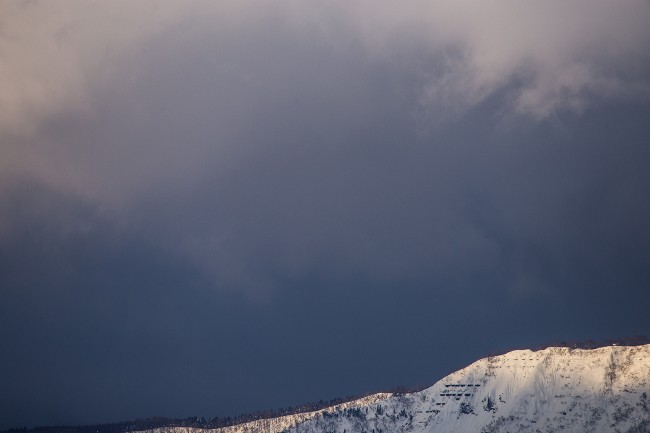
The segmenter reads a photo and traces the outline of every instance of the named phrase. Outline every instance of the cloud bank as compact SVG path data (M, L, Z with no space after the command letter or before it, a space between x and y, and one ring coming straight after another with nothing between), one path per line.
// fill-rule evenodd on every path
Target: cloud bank
M473 210L482 199L490 209L505 203L516 216L526 198L506 193L498 179L476 192L482 176L495 176L501 169L528 180L536 177L529 143L516 143L521 149L507 150L480 138L499 129L488 124L469 125L470 134L458 133L477 113L486 112L494 125L512 118L536 127L545 122L561 123L613 101L645 101L648 95L648 59L650 6L644 1L573 1L526 5L513 1L490 2L422 1L401 4L361 1L311 5L289 0L278 3L228 2L6 2L2 4L0 121L3 153L0 174L4 184L36 182L95 206L123 227L138 227L148 240L193 262L222 287L260 287L281 285L282 278L300 278L318 271L323 263L336 263L330 270L371 275L375 279L429 278L445 269L487 269L503 254L502 236L488 233ZM550 207L560 212L562 188L552 181L530 187L547 192ZM595 164L560 173L560 177L581 177L585 189L598 177ZM510 130L505 142L531 140ZM531 168L533 174L520 173L517 164Z

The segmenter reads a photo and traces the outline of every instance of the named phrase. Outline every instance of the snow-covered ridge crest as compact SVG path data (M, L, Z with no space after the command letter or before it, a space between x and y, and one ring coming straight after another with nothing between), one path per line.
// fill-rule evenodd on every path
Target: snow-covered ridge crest
M639 346L611 346L588 350L554 347L538 351L516 350L503 355L484 358L442 379L427 389L409 394L378 394L316 411L251 422L208 431L216 433L304 433L401 432L460 432L494 433L505 432L593 432L650 433L650 345ZM178 427L152 430L151 433L198 433L206 430Z
M359 408L383 402L393 395L390 393L376 393L359 399L346 402L322 409L294 414L265 419L256 420L235 425L213 429L205 429L189 427L162 427L141 432L142 433L253 433L279 433L313 418L321 416L325 413L332 413L346 410L350 408Z

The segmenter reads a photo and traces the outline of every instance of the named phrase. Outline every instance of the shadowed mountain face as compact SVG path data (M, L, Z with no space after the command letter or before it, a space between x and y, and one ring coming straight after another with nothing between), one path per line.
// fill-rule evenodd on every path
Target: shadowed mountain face
M650 345L631 347L613 346L590 350L563 348L548 348L540 351L518 350L502 355L482 359L444 378L423 391L407 394L379 393L350 402L315 411L251 422L213 430L179 427L153 429L147 433L195 433L207 431L218 433L280 433L371 432L501 432L615 432L644 433L650 430Z

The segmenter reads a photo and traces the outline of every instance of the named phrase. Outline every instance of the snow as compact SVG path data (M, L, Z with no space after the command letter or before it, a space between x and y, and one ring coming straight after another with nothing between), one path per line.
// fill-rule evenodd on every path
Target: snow
M341 433L362 432L425 432L440 433L463 432L597 432L646 433L650 431L650 345L632 347L612 346L591 350L563 348L548 348L540 351L518 350L499 356L482 359L444 378L425 390L407 395L375 394L358 400L316 411L251 422L234 426L211 430L210 433L317 433L334 432ZM156 429L148 433L200 433L204 429L178 428Z

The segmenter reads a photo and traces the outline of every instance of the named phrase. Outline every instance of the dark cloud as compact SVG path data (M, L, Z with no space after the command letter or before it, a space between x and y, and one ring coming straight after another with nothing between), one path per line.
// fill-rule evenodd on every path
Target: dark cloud
M80 15L96 21L103 10L73 7L50 20L46 5L17 8L17 22L43 23L21 51L1 46L11 66L2 79L17 85L2 98L0 187L0 335L5 355L0 360L0 428L21 424L86 423L149 416L224 415L406 385L429 383L487 353L559 339L604 338L649 332L643 307L649 303L650 187L648 134L647 57L640 49L648 35L637 23L647 12L645 5L618 7L611 22L602 20L612 7L601 5L551 35L514 38L532 16L505 3L474 21L459 7L441 2L435 7L457 27L442 24L439 16L417 19L425 9L394 9L384 5L363 19L363 3L350 5L349 16L336 7L317 10L287 4L272 13L247 7L194 5L204 12L163 4L148 15L136 7L134 21L114 9L106 16L120 25L93 28L72 19ZM33 65L50 58L52 74L43 78ZM493 23L509 7L516 18L500 28ZM17 65L25 67L36 87L27 87ZM591 25L601 30L581 40L582 30ZM42 35L57 34L58 51ZM606 49L594 55L592 48L601 42Z
M92 422L150 415L229 414L405 384L425 383L492 351L564 338L602 338L648 332L643 306L648 302L649 209L641 198L647 195L644 107L630 106L595 112L567 129L539 126L525 131L493 132L478 113L476 123L451 125L442 136L406 137L398 155L391 146L369 148L357 158L335 146L289 164L296 152L290 144L259 161L249 161L224 179L218 191L210 184L178 194L162 195L143 202L126 227L81 199L17 180L3 193L2 282L2 331L8 357L3 357L3 418L15 424ZM173 249L192 238L196 250ZM245 289L243 298L230 285Z

